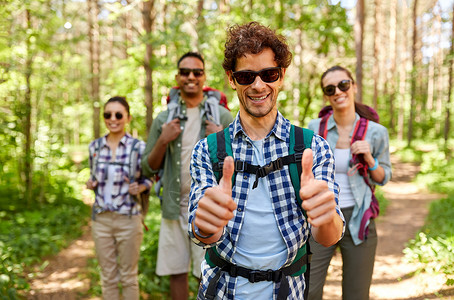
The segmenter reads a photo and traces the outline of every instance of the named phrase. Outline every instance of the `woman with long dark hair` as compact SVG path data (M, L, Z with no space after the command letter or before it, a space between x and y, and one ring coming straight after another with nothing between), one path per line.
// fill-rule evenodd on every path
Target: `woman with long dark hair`
M361 300L369 299L369 292L373 270L377 240L377 236L374 219L378 214L378 204L374 194L375 185L384 185L391 179L391 167L389 151L389 138L387 129L378 123L378 116L374 110L362 104L355 102L356 85L350 71L340 66L335 66L322 73L321 84L325 100L331 105L324 108L317 119L310 121L309 128L317 132L327 140L334 153L336 167L335 172L335 180L340 186L339 204L347 222L344 236L336 245L326 248L311 239L310 244L313 254L311 264L309 296L309 300L317 300L322 299L324 285L330 261L337 247L340 247L343 263L343 278L342 283L343 299L352 300L356 299Z

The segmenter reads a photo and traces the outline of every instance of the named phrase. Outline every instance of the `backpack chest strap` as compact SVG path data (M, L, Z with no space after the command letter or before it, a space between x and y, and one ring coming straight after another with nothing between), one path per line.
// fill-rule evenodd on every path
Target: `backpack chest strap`
M310 262L311 257L306 249L307 243L301 248L299 249L298 254L294 262L290 265L277 270L256 270L250 269L233 264L221 258L213 248L208 248L205 255L205 258L211 267L217 266L220 268L214 278L210 281L205 295L207 299L214 299L216 294L216 287L222 272L227 272L230 276L235 277L240 276L248 279L252 283L264 281L271 281L276 283L280 282L280 286L277 298L277 300L286 300L289 293L289 283L286 276L299 276L300 274L305 272ZM306 282L306 289L308 289L308 282Z
M284 165L289 165L293 163L300 163L302 158L302 153L294 153L277 159L264 166L255 165L239 160L235 160L234 165L234 172L240 172L247 173L256 175L256 179L253 186L253 190L257 187L258 183L258 179L264 177L273 172L282 169ZM216 172L222 172L224 158L221 158L217 163L213 164L213 170Z

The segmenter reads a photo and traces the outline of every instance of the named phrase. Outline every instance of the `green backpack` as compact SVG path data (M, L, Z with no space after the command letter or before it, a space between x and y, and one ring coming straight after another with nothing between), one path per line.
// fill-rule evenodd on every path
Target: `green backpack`
M219 266L220 270L228 272L232 276L241 276L249 279L250 282L269 281L281 282L281 287L278 296L278 300L287 298L289 287L288 281L284 280L286 275L297 276L305 273L306 288L304 293L306 300L309 284L310 253L308 241L298 251L294 261L291 265L276 271L264 271L252 270L233 265L222 258L214 247L208 248L205 254L205 258L208 264L212 267ZM310 148L314 134L311 130L292 125L290 132L289 155L280 158L263 167L249 164L249 163L237 160L234 161L234 174L232 177L232 185L235 185L235 177L238 172L242 172L256 174L256 180L254 183L253 188L257 187L258 182L258 178L267 176L270 173L282 169L283 165L288 165L291 179L299 207L301 207L302 201L299 196L300 184L300 179L302 171L301 162L303 152L306 148ZM222 131L211 134L207 137L210 158L217 181L219 182L222 175L223 162L226 156L233 156L229 128L226 128ZM216 286L222 272L218 271L214 278L210 282L205 295L206 299L214 299L216 292ZM302 212L306 217L306 211Z

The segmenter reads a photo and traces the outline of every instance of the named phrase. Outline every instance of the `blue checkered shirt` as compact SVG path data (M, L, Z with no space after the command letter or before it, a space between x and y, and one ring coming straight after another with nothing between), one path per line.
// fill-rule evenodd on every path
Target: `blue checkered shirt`
M237 173L232 191L232 197L238 205L233 217L224 229L223 235L216 243L209 245L201 243L193 234L191 224L195 216L198 200L202 198L206 189L217 184L210 160L207 139L198 141L193 151L190 165L192 180L189 204L188 234L196 244L205 248L214 247L223 259L232 263L236 263L233 259L245 214L249 192L252 188L254 177L247 173ZM276 221L282 236L287 246L288 253L286 261L282 267L290 265L295 259L298 249L302 247L308 239L310 227L303 214L302 209L298 206L291 180L288 165L280 170L271 173L260 180L266 180L269 187L269 197L274 209ZM327 181L329 189L334 192L337 205L335 210L344 219L338 205L339 187L334 181L334 158L329 146L324 139L316 135L313 139L311 146L314 154L314 165L312 169L316 179ZM266 164L289 154L289 144L291 123L278 112L274 127L264 140L264 155ZM239 114L229 128L234 159L252 163L253 151L250 138L246 135L240 123ZM217 299L234 299L235 292L236 277L232 277L224 271L217 285ZM290 288L288 299L303 299L305 285L304 274L295 277L287 276ZM215 276L219 269L218 267L211 268L205 260L202 264L202 291L205 292L211 279ZM277 297L280 283L275 283L273 299Z
M142 141L138 141L138 151L130 155L134 138L130 135L127 132L121 139L116 150L115 159L112 160L112 152L110 148L107 144L107 135L99 138L99 149L96 151L98 139L91 142L89 146L90 168L98 183L95 201L93 208L94 213L97 214L107 211L111 211L126 215L136 215L140 213L141 208L129 193L129 184L125 181L124 176L131 180L130 171L134 172L134 179L140 184L146 184L148 191L152 184L151 180L142 175L141 164L140 165L142 154L145 149L145 143ZM109 162L115 164L115 170L113 178L113 185L112 190L108 191L106 189ZM104 201L104 193L112 193L112 205L106 205ZM134 170L130 170L130 158L132 161Z

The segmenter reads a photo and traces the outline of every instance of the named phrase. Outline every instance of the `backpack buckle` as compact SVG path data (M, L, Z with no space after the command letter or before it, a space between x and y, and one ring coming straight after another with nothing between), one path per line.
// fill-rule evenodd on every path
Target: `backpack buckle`
M236 160L234 163L234 170L238 172L244 172L246 168L246 163L244 161Z
M219 161L215 163L212 166L214 172L222 172L223 170L223 163L224 165L223 161Z
M295 162L301 162L303 154L302 152L296 152L298 153L294 153L293 155Z
M251 270L249 273L248 280L252 283L263 281L273 281L273 275L274 271L270 269L266 271L256 270Z
M261 168L263 171L264 175L260 177L263 177L274 171L279 170L283 167L283 163L281 158L279 158L274 161L270 162L269 164L264 166Z

